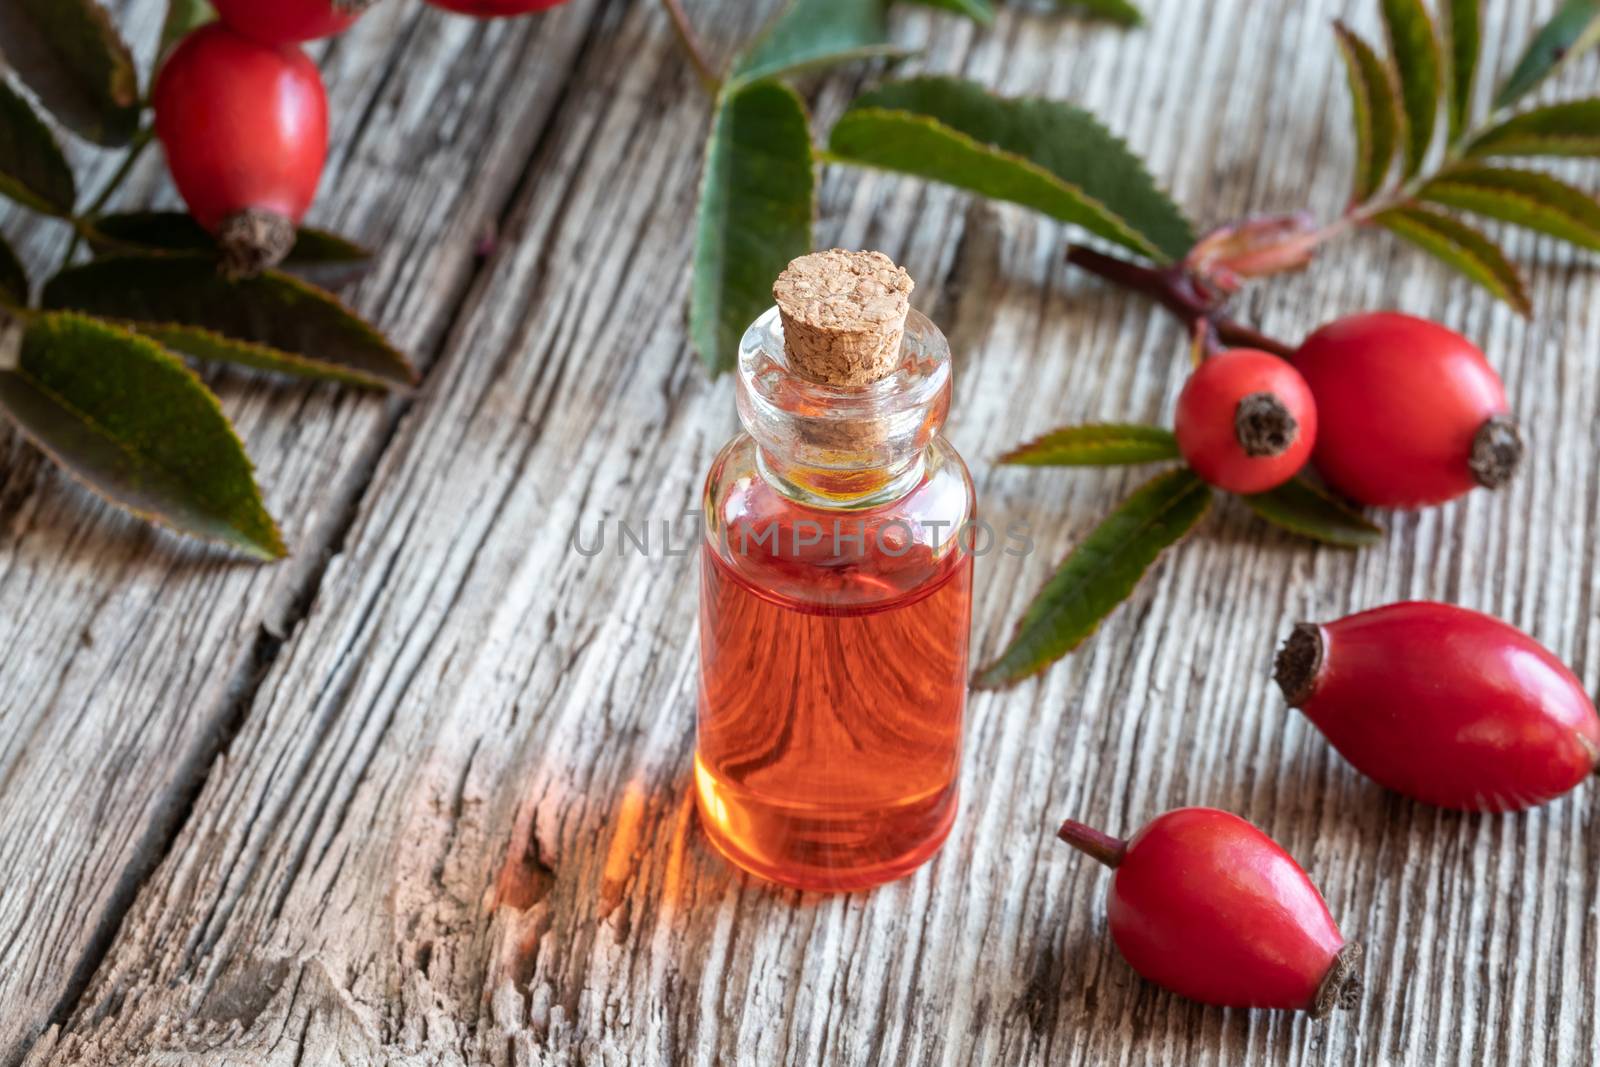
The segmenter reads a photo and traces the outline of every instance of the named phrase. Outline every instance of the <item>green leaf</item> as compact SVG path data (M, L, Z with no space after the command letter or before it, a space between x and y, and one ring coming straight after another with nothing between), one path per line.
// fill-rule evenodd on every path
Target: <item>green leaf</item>
M29 287L26 272L20 260L8 242L0 235L0 306L8 306L14 308L24 308L28 302Z
M1069 9L1077 9L1094 16L1101 17L1125 26L1135 26L1143 23L1143 15L1139 8L1127 0L1056 0L1057 6Z
M1446 207L1455 208L1548 234L1582 247L1600 251L1600 204L1595 198L1551 176L1541 173L1468 164L1452 169L1427 184L1417 193L1420 199Z
M1353 203L1364 203L1381 188L1392 164L1399 138L1399 105L1394 92L1389 68L1371 46L1341 22L1336 21L1334 27L1341 54L1345 64L1351 99L1358 153L1357 170L1353 193Z
M172 327L197 327L228 338L249 342L324 365L344 368L350 379L405 387L416 382L415 372L403 356L376 331L327 293L275 270L239 280L222 277L209 257L188 255L109 256L62 271L45 285L41 300L45 307L77 310L140 326L141 330ZM210 352L196 352L203 358L219 358ZM287 362L271 369L292 370ZM252 362L237 356L235 362Z
M158 45L157 55L158 59L165 56L176 43L194 29L215 19L215 12L206 0L168 0Z
M814 187L813 161L806 112L798 95L778 82L763 82L724 93L718 104L708 145L698 208L689 326L692 342L713 376L733 367L740 340L747 326L772 304L771 283L791 260L810 251Z
M0 193L34 210L60 216L71 215L76 198L74 176L55 138L27 101L0 78Z
M1388 210L1377 215L1372 220L1454 268L1512 306L1525 317L1531 314L1531 302L1520 274L1499 247L1478 231L1443 213L1420 207L1406 207Z
M997 688L1033 675L1083 643L1114 608L1129 596L1136 584L1163 551L1190 531L1207 511L1213 497L1209 487L1185 467L1165 472L1144 485L1107 518L1070 554L1028 608L1010 644L998 659L980 672L975 684L982 688Z
M856 99L834 127L829 150L837 160L910 174L1030 207L1162 262L1180 259L1196 241L1193 230L1179 209L1156 186L1141 160L1086 111L1051 100L998 98L974 83L943 77L926 77L887 84Z
M1403 145L1404 173L1408 177L1418 173L1433 139L1439 110L1442 66L1440 50L1432 19L1421 0L1382 0L1382 10L1399 78L1401 104L1406 119Z
M333 381L365 388L386 389L400 383L367 371L307 356L299 355L256 343L227 337L202 327L152 323L129 323L130 327L175 351L203 361L225 363L307 379Z
M1493 107L1498 110L1509 107L1535 88L1563 64L1584 53L1600 41L1600 0L1567 0L1555 15L1537 34L1496 96Z
M1446 51L1449 68L1447 103L1450 143L1456 143L1464 130L1471 111L1473 93L1482 46L1481 36L1483 0L1444 0Z
M140 249L217 254L215 238L184 212L143 211L105 215L94 220L90 244L100 251L132 251ZM326 284L344 281L364 270L372 258L369 251L338 235L302 226L297 232L296 241L278 269Z
M34 317L23 334L17 366L0 372L0 406L26 435L69 472L117 506L190 535L223 542L265 561L287 554L278 530L264 507L247 454L214 397L182 362L147 339L86 317L66 312Z
M138 128L139 102L137 74L129 49L117 32L106 11L92 0L5 0L0 3L0 49L13 69L62 123L87 140L109 147L126 143Z
M942 9L964 15L981 24L987 25L993 21L994 12L991 0L912 0L923 6Z
M1256 514L1271 523L1299 535L1333 546L1355 548L1382 542L1384 530L1319 485L1303 477L1298 477L1266 493L1240 497Z
M298 228L295 241L283 262L302 267L309 267L315 265L356 264L369 262L373 255L369 250L346 238L328 231L303 226Z
M1590 98L1552 105L1522 113L1487 131L1471 143L1465 151L1468 156L1478 158L1501 156L1556 156L1589 157L1600 156L1600 98Z
M733 88L767 78L781 77L835 63L876 56L905 54L889 43L885 0L793 0L734 64L729 83Z
M1144 463L1178 458L1179 450L1172 432L1159 427L1123 424L1090 424L1058 429L1008 453L999 460L1002 464L1033 466L1063 466L1080 467L1109 466Z

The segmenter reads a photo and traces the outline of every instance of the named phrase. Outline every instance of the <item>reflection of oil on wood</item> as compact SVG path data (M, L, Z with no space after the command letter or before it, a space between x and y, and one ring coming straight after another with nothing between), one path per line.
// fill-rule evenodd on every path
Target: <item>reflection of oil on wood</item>
M1596 276L1517 236L1542 306L1534 326L1385 237L1348 242L1306 275L1265 286L1244 311L1280 336L1363 306L1402 306L1481 336L1544 451L1507 493L1392 522L1388 544L1355 556L1293 542L1229 505L1172 555L1091 642L1037 683L971 700L962 812L943 854L913 878L865 896L802 898L745 881L711 853L688 802L695 663L693 557L569 551L600 516L653 526L692 508L709 457L734 428L730 386L708 384L684 345L682 311L704 102L655 5L577 1L537 21L478 26L391 1L325 54L337 123L319 214L383 253L352 299L432 371L411 402L229 376L220 386L298 554L282 567L257 569L143 529L90 502L8 435L0 445L5 561L0 571L0 1002L0 1063L15 1062L50 1023L29 1064L1145 1062L1578 1062L1599 1043L1592 1003L1597 935L1593 789L1515 819L1463 817L1412 806L1357 778L1278 697L1268 676L1273 648L1294 621L1424 594L1494 611L1540 637L1596 687L1594 373ZM988 555L978 568L974 658L991 657L1050 566L1144 473L995 469L992 456L1066 421L1162 419L1180 386L1185 340L1156 310L1067 270L1061 226L892 176L828 170L818 244L881 247L919 279L915 303L944 327L959 355L951 437L972 462L986 518L1030 525L1034 556ZM1090 105L1129 139L1202 222L1267 208L1342 206L1351 157L1330 17L1373 18L1369 3L1150 0L1150 26L1131 34L1013 9L985 33L935 13L908 14L900 32L930 46L930 67ZM1102 917L1106 875L1050 836L1064 815L1126 831L1162 809L1197 802L1238 811L1274 835L1309 868L1344 930L1367 941L1369 993L1360 1013L1328 1022L1200 1009L1144 986L1113 953ZM723 53L771 5L702 0L699 15ZM29 232L5 216L37 272L60 256L60 230ZM1491 51L1522 39L1536 15L1494 4ZM840 73L816 97L820 125L834 115L856 76ZM160 4L129 0L128 36L151 39ZM500 241L479 274L471 253L491 223Z

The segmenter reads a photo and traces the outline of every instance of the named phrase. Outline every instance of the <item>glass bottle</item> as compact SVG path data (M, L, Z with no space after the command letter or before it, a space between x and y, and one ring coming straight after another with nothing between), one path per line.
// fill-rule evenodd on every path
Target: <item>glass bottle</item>
M836 385L803 375L785 344L783 317L775 306L750 326L740 346L737 389L742 432L715 457L705 486L700 619L701 658L695 779L698 808L711 841L735 864L766 879L803 889L840 890L873 886L908 874L938 850L956 816L971 607L975 498L967 467L940 433L951 396L950 353L944 337L923 315L910 311L882 378L863 385Z

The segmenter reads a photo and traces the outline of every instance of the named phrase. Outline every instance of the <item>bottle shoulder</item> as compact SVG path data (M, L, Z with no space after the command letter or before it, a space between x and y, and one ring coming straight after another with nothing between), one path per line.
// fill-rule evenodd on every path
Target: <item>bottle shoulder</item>
M893 501L865 508L819 507L801 503L779 491L760 471L755 441L741 433L718 454L707 477L703 504L706 552L739 581L775 599L840 608L860 608L903 599L943 583L956 569L969 564L975 537L976 499L970 474L957 452L942 436L934 436L925 453L922 476L906 494Z

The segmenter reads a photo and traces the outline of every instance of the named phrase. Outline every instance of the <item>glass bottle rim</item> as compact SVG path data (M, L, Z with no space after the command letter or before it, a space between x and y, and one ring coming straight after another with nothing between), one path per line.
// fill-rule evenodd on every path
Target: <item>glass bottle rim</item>
M767 417L797 416L812 420L890 419L929 408L950 385L951 373L950 349L943 333L925 316L913 308L908 313L899 363L890 375L863 386L836 386L804 376L790 365L784 345L783 327L778 308L774 305L755 320L740 342L737 371L741 390Z

